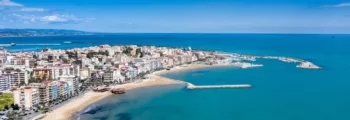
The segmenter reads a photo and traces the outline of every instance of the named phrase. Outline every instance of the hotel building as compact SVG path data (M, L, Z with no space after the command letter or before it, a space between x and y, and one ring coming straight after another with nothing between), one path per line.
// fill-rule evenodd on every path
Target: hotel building
M10 85L9 82L10 84L9 78L10 80L9 76L5 75L0 75L0 91L5 91L9 89L10 89Z
M14 98L14 104L18 104L21 107L26 108L24 109L29 110L34 107L34 106L39 104L39 92L37 88L33 87L32 87L26 86L28 87L24 87L16 88L12 89Z
M49 95L49 101L52 101L57 99L59 95L59 83L58 81L54 81L46 80L41 83L45 84L48 88L49 94L48 97Z
M66 94L70 95L73 95L75 92L76 91L79 89L79 82L77 78L78 77L76 77L72 75L68 75L64 76L61 76L59 79L59 80L67 83L68 85L68 93Z
M8 76L9 84L10 86L9 87L11 88L20 86L21 83L26 84L28 84L29 76L27 72L28 71L17 69L8 69L6 70L7 69L3 70L3 75Z

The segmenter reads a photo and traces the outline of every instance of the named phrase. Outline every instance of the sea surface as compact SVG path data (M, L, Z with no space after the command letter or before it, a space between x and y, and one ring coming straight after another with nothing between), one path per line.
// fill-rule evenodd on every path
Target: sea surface
M110 34L107 35L52 37L31 37L9 38L0 38L0 44L9 43L17 43L16 47L6 47L11 51L34 50L49 47L55 49L64 49L76 47L84 47L103 44L120 45L130 44L178 47L186 47L190 46L194 49L216 50L226 52L265 55L288 56L308 60L322 67L322 70L311 70L295 68L296 64L272 60L258 59L255 63L261 63L265 66L258 68L244 69L229 67L208 68L164 74L163 76L171 78L190 82L197 85L242 84L252 84L254 88L242 89L219 89L187 90L184 85L173 85L142 88L129 91L124 95L111 96L95 103L76 115L73 119L88 120L350 120L350 35L290 34ZM44 44L53 43L61 45L27 45L30 44ZM74 43L63 43L68 40Z

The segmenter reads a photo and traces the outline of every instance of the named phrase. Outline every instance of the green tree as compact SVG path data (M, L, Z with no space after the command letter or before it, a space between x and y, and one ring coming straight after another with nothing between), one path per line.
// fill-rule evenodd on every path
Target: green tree
M20 114L17 113L13 111L11 112L9 112L5 115L11 120L21 120L23 116Z
M61 60L65 63L68 63L70 61L66 58L64 58Z
M124 51L123 49L123 53L129 56L131 55L131 51L134 49L130 47L127 47Z
M75 52L74 57L76 60L78 58L78 54L79 53Z
M19 110L20 108L18 104L16 104L13 106L13 110Z
M25 82L24 81L20 81L20 86L24 86L25 84Z
M5 110L8 110L9 108L8 104L7 106L6 104L4 107Z
M140 57L141 58L143 58L144 54L145 53L141 52Z
M109 52L106 50L104 53L104 55L109 56Z
M92 59L90 58L94 57L97 53L93 51L91 53L90 51L87 55L87 58Z
M141 48L137 48L136 51L136 55L137 57L140 56L140 58L142 53Z

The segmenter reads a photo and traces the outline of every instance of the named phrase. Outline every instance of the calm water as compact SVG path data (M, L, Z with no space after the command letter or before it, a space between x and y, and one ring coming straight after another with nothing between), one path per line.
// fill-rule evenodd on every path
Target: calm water
M191 82L198 85L221 84L230 84L243 83L252 84L255 88L247 89L226 89L204 90L185 90L184 86L178 85L163 86L133 90L122 96L112 96L100 101L91 107L90 111L76 116L80 116L80 119L113 120L200 120L300 120L348 120L350 111L350 78L349 73L350 63L350 35L300 35L270 34L265 35L261 34L118 34L116 35L109 35L65 37L41 37L19 38L0 38L0 43L12 43L12 42L25 44L34 43L59 43L63 45L59 46L48 46L52 48L64 48L89 46L92 44L64 44L63 41L83 41L114 44L138 44L181 47L191 47L197 49L215 50L263 55L278 55L294 57L309 60L324 68L323 70L308 70L295 68L295 64L289 64L273 60L258 60L257 63L262 63L266 66L260 68L246 69L230 68L226 67L195 70L183 72L170 73L163 76ZM7 48L14 51L23 50L35 50L39 46L19 46Z

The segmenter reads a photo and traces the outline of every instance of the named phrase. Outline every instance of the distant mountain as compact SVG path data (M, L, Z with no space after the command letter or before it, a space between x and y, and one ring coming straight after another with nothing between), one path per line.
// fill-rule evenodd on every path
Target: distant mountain
M91 35L96 33L82 31L74 30L56 29L0 29L0 37L16 37L33 36L62 36L79 35Z

